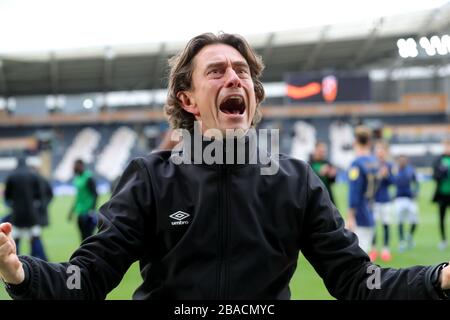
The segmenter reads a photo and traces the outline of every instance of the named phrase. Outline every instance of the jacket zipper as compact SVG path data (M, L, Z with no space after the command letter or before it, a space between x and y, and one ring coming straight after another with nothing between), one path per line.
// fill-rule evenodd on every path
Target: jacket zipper
M218 252L219 258L218 267L218 271L217 296L218 299L226 299L226 261L227 239L227 174L227 170L226 165L221 165L220 169L219 208L219 241Z

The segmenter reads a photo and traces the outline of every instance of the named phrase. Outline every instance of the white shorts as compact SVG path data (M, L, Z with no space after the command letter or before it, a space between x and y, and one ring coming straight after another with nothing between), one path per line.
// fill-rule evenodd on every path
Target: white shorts
M373 206L374 213L374 217L376 221L381 221L382 224L390 225L392 222L392 205L390 202L384 203L379 203L375 202Z
M25 228L13 227L12 231L12 235L13 239L19 239L24 238L29 239L32 237L39 237L41 234L41 228L38 224L34 226L29 228Z
M398 222L401 223L406 223L417 224L419 219L418 218L418 210L416 202L412 199L408 197L400 197L395 199L395 204Z
M373 239L374 235L374 228L372 227L358 227L358 225L355 229L355 234L357 235L359 243L360 248L364 250L367 254L368 253L372 246Z

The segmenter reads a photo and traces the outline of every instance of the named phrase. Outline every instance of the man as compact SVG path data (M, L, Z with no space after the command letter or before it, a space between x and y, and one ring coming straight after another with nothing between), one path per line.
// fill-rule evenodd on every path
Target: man
M444 151L442 155L435 161L433 168L433 177L436 182L436 189L434 194L433 201L438 203L439 209L439 226L441 241L437 247L441 250L445 250L448 245L446 234L445 225L446 210L450 205L450 138L444 141Z
M377 174L377 181L379 181L375 192L374 214L375 222L379 221L382 225L383 229L383 246L380 257L382 261L389 262L392 258L392 256L389 248L390 232L390 225L392 221L391 213L392 209L391 201L391 197L389 193L389 188L393 183L392 164L388 159L389 149L388 144L384 141L377 141L374 148L375 154L378 161L379 170ZM378 252L376 248L376 227L374 231L373 246L369 254L372 261L375 261L378 255Z
M265 95L259 78L264 66L242 37L226 34L203 34L192 39L181 53L172 59L166 110L173 127L193 132L196 119L201 131L202 142L185 148L191 141L183 136L182 161L169 151L156 152L130 162L111 198L100 210L99 232L85 241L67 263L49 264L27 257L17 257L10 234L11 226L7 224L0 225L0 272L13 298L103 299L120 281L126 271L134 261L139 260L143 282L134 295L135 299L284 299L290 298L289 282L296 268L299 250L303 252L324 280L328 289L335 297L343 299L360 298L442 298L450 285L450 268L445 263L434 266L402 269L379 269L380 290L371 290L366 283L373 267L367 256L358 246L356 236L344 228L343 220L332 203L321 181L304 162L281 155L266 163L247 163L254 157L251 137L239 135L247 131L259 121L259 106ZM78 290L69 290L66 285L68 267L79 271L81 282ZM233 161L243 155L228 152L235 143L244 143L245 162ZM197 155L213 154L219 158L226 158L227 163L211 162L206 158L196 160ZM276 161L278 171L267 174L261 170L269 166ZM236 133L237 137L213 138L228 130Z
M75 200L68 217L69 221L71 220L74 213L77 215L77 219L78 227L80 231L81 241L84 241L85 239L93 234L96 226L96 218L95 213L98 195L96 189L96 185L91 172L85 169L85 166L83 160L79 159L74 162L74 173L75 175L73 183L77 190Z
M335 201L332 190L332 185L335 181L337 172L336 168L327 160L327 155L328 151L327 146L324 142L318 141L312 154L309 161L312 169L317 174L324 184L329 194L331 200L334 204Z
M414 167L409 164L409 159L405 156L400 156L398 159L398 171L395 176L396 195L395 204L399 225L399 239L400 241L399 248L401 252L413 248L414 244L413 238L418 224L418 210L416 202L415 204L415 199L418 193L419 187ZM410 224L410 229L406 237L404 235L404 225L406 222Z
M355 232L358 237L360 247L366 252L369 252L373 241L375 225L372 208L375 194L378 187L378 175L379 165L377 159L371 153L371 130L367 127L360 125L355 130L355 139L354 146L356 158L352 163L349 170L349 210L347 220L347 226L350 230Z
M6 204L11 207L11 222L14 227L11 237L14 241L18 251L20 240L24 238L30 239L31 245L31 255L46 261L47 259L41 239L41 228L39 224L39 202L41 198L41 192L39 179L32 169L26 165L26 158L23 156L18 158L17 168L11 174L7 179L5 185L4 196Z

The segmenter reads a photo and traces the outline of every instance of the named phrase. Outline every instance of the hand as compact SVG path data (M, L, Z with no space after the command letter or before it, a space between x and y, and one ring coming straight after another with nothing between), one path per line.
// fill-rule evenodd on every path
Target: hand
M336 168L331 166L328 171L328 177L331 178L335 178L337 174L337 172Z
M23 267L16 253L16 244L11 236L12 226L10 223L4 223L0 225L0 277L7 283L16 285L22 283L24 280L25 276Z
M327 176L328 174L329 169L329 165L325 164L322 166L321 167L319 171L319 175L322 176Z
M389 172L389 170L387 166L384 166L380 168L379 173L379 177L384 178L388 176Z
M346 222L346 228L351 231L354 232L356 225L356 221L354 217L353 216L351 217L347 217Z
M450 288L450 265L447 265L446 267L442 269L440 277L441 288L444 290L449 290Z

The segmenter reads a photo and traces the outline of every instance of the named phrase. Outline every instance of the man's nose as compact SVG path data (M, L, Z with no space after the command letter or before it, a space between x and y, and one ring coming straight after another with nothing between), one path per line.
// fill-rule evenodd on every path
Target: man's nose
M227 68L226 73L226 80L225 87L230 88L237 87L241 87L241 80L235 71L235 70L230 67L231 68Z

